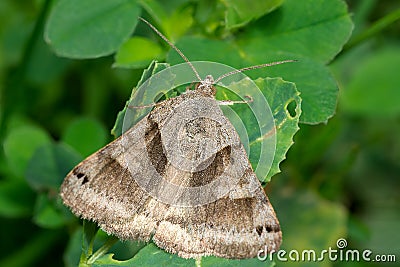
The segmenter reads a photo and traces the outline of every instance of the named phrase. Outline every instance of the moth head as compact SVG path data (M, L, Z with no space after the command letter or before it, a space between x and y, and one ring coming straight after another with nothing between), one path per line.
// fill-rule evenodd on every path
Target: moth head
M203 93L205 95L214 97L216 93L216 89L214 86L214 79L212 75L207 75L205 79L203 80L198 84L196 89Z

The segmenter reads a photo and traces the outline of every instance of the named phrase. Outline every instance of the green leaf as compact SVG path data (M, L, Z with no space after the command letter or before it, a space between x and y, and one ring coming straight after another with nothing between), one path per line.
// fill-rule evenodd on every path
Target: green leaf
M136 87L132 91L131 98L125 103L129 104L135 95L136 89L142 85L148 79L153 75L158 72L168 67L169 65L165 63L158 63L155 61L153 61L148 68L144 70L141 78ZM114 126L111 132L115 138L119 137L122 133L123 128L124 124L124 119L127 107L125 106L123 110L118 113L116 121ZM152 97L155 97L147 94L145 90L143 95L135 96L139 99L139 103L151 103L155 101ZM144 116L144 113L139 113L138 117L132 118L132 122L131 126L140 119L140 116Z
M32 213L35 195L31 188L27 185L25 181L21 180L12 180L8 181L0 181L0 216L8 218L14 218L23 217L31 214Z
M293 63L289 63L271 67L265 70L261 69L246 72L246 74L253 79L266 76L271 77L281 77L285 80L294 82L298 91L300 92L302 100L302 113L300 117L300 122L309 124L326 123L328 119L332 117L335 113L338 95L338 88L337 83L328 68L323 63L315 61L305 57L295 56L291 54L286 54L282 53L278 55L273 55L266 51L264 54L268 59L263 62L272 62L284 59L292 59L294 58L300 61ZM248 64L253 65L262 63L257 61Z
M180 49L190 61L211 61L228 64L228 65L236 67L241 67L244 59L242 57L239 50L231 43L218 40L210 39L203 37L185 36L178 40L178 41L175 45ZM177 52L171 49L167 56L167 61L172 65L184 62L184 61Z
M398 73L398 67L400 64L400 49L396 48L386 48L369 56L364 60L360 61L355 69L351 80L344 89L341 96L340 103L344 111L352 114L385 117L394 117L400 115L400 92L399 88L400 80L400 76Z
M169 266L173 267L190 266L197 266L194 259L184 259L179 257L175 254L171 254L164 251L160 249L154 244L150 243L142 249L131 259L129 261L121 262L120 261L121 265L114 265L117 266L146 266L150 267L155 266ZM252 259L237 260L233 260L215 257L211 256L212 257L201 257L200 263L202 267L231 267L242 266L246 267L265 266L274 266L273 262L262 262L256 258ZM103 259L103 263L107 260L106 262L111 265L103 265L106 266L111 266L112 263L117 261L111 259L111 255L105 255L105 259Z
M238 260L230 259L219 258L217 257L211 256L209 257L203 257L201 260L201 266L204 267L257 267L271 267L275 266L275 263L270 261L262 261L257 258L247 259Z
M248 80L243 80L229 85L229 89L249 94L255 99L262 97L267 101L272 114L264 109L269 107L264 107L259 111L254 104L251 110L244 105L234 105L229 107L240 117L238 119L232 112L228 112L224 106L220 106L233 125L238 133L245 148L248 147L247 138L250 146L248 152L249 159L255 172L260 181L265 182L269 182L272 176L279 172L279 164L286 158L286 154L288 150L293 143L293 136L299 129L298 125L301 112L301 99L297 90L295 84L285 81L280 78L260 78L254 81L256 85L262 93L261 95L253 95ZM223 98L233 100L232 96L227 95ZM288 109L289 104L294 106L290 108L290 113ZM221 94L219 89L216 96ZM276 151L271 151L273 146ZM271 166L269 170L264 168ZM245 129L241 129L244 125ZM275 129L272 125L275 124Z
M193 7L189 6L183 7L185 8L175 10L175 11L164 19L162 23L162 28L165 30L166 34L171 38L172 42L181 36L192 26L193 22L193 16L192 18L193 11ZM183 20L186 23L182 23Z
M245 0L224 0L222 1L226 6L225 21L227 29L230 29L243 26L252 20L260 17L274 10L280 6L283 2L283 0L254 1L250 4Z
M337 0L306 1L286 0L279 9L254 23L240 34L236 36L235 40L224 41L214 40L198 37L183 37L176 44L191 61L203 60L219 62L238 68L286 59L296 59L300 62L245 72L252 78L263 77L281 77L288 81L294 82L302 97L302 114L300 119L302 123L314 124L325 122L334 115L336 106L338 90L336 82L329 71L324 65L331 60L342 48L350 36L353 27L346 6L343 1ZM183 61L177 53L171 50L166 58L172 65ZM330 38L321 38L328 35Z
M264 79L260 78L254 81L265 96L273 113L276 130L276 147L274 159L270 171L263 181L268 182L272 176L280 172L279 164L286 158L286 154L293 143L293 137L299 129L298 125L301 112L301 106L302 100L299 95L300 95L296 88L295 84L286 82L279 78L272 79L268 78ZM261 136L252 142L253 147L257 143L262 142L265 137Z
M184 259L179 257L175 254L171 254L164 251L164 250L159 249L155 244L151 243L146 246L137 253L133 258L132 262L133 266L145 266L152 267L165 266L178 267L191 266L195 266L195 259Z
M262 54L265 58L262 62L260 59L255 60L249 55L239 53L232 44L220 41L196 37L185 37L178 42L177 46L183 49L192 61L205 60L219 62L230 62L226 64L239 68L269 62L279 61L285 59L298 59L300 62L282 64L281 65L247 71L245 74L254 79L261 77L281 77L288 81L295 82L297 89L301 92L302 102L302 114L300 118L300 122L311 123L326 122L326 120L334 115L337 100L338 90L336 82L327 67L322 63L303 57L282 53L277 54L267 51L261 52L262 47L259 47L258 53ZM183 61L175 52L170 52L168 56L168 61L174 64ZM211 69L209 74L213 74Z
M89 266L96 267L114 267L119 266L126 267L130 267L141 266L135 264L133 258L130 259L125 261L120 261L113 258L114 254L110 253L111 254L106 254L101 257L92 264Z
M33 220L37 225L43 228L54 229L59 228L64 225L73 218L73 215L68 211L66 207L59 202L55 201L55 199L50 200L48 194L43 193L38 195L35 206L35 214Z
M46 43L50 44L56 53L61 56L73 58L93 58L108 55L116 51L121 45L132 33L136 26L138 17L140 13L140 8L135 0L119 0L107 1L87 0L83 1L77 0L60 0L55 5L52 10L46 25L45 32Z
M305 56L317 61L326 63L333 59L335 55L339 53L344 45L348 40L351 34L353 27L350 16L345 2L341 0L312 0L308 1L286 0L281 8L267 16L251 27L240 37L239 44L248 53L253 50L253 47L263 47L263 51L285 52ZM251 56L255 57L260 55L260 49L255 49Z
M147 13L149 13L156 23L157 28L162 31L165 36L172 41L183 35L191 26L193 22L193 6L187 5L187 1L171 1L163 3L163 2L152 0L141 0L140 3ZM185 24L180 22L185 21Z
M297 55L283 53L283 52L276 54L272 51L263 51L262 47L257 47L259 55L263 55L263 59L242 53L236 49L234 45L225 42L196 37L184 37L176 45L183 50L190 60L195 61L208 60L206 61L222 62L238 68L287 59L298 59L299 62L284 64L267 68L257 69L248 71L244 73L253 79L260 77L281 77L288 81L296 82L296 88L300 91L303 100L302 105L302 114L300 118L301 122L309 123L316 124L314 123L324 122L334 114L336 106L338 91L336 82L327 67L322 63ZM171 51L168 55L168 61L175 65L183 60L176 53ZM209 74L213 74L211 69Z
M115 62L113 65L114 67L137 68L142 68L148 66L151 61L157 59L161 59L162 55L162 48L156 43L155 43L149 39L141 37L132 37L122 45L122 46L118 51L115 57Z
M51 140L48 134L43 130L37 127L33 126L21 126L16 128L11 129L7 135L4 142L4 152L10 168L18 177L23 177L27 167L28 163L34 152L37 148L45 144L49 144Z
M94 119L81 117L81 118L75 120L69 125L65 131L62 136L62 140L67 144L76 149L82 156L87 156L93 153L106 144L107 139L107 131L104 126Z
M303 101L302 107L303 111L300 121L304 123L314 124L325 122L334 115L337 99L337 85L330 73L323 65L333 59L340 51L351 35L353 25L345 3L340 0L307 1L287 0L279 10L264 18L238 38L237 44L242 48L242 52L250 65L260 64L278 59L297 59L301 62L295 66L283 67L279 75L289 81L295 82L298 89L301 93ZM269 72L276 76L275 70L280 68L270 68Z
M58 189L67 173L77 164L82 160L82 157L69 147L63 144L55 144L49 143L38 148L33 155L29 162L26 173L26 178L31 187L38 191L47 189L54 190Z

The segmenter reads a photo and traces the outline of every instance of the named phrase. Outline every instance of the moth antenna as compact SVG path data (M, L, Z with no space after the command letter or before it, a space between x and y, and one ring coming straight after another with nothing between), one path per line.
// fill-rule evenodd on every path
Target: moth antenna
M191 68L195 74L198 80L200 81L202 80L199 74L192 64L188 59L181 51L179 48L178 48L169 40L155 27L149 22L143 18L141 17L139 17L139 19L146 23L149 27L159 35L164 41L168 43L168 45L174 49L184 60L187 64L188 63Z
M232 71L222 75L215 80L214 83L215 84L224 78L234 74L249 70L250 70L267 67L282 64L292 62L297 62L297 60L282 60L284 61L279 61L275 62L262 64L253 66L247 67Z

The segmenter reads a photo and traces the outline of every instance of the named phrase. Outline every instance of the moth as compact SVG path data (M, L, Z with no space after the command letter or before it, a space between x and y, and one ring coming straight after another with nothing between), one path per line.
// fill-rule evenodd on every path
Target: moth
M67 175L61 186L60 193L63 202L79 217L97 222L101 229L123 240L137 240L152 241L160 248L184 258L197 258L210 255L227 258L239 259L256 257L259 250L278 251L282 238L281 228L273 208L252 168L244 148L235 129L222 112L215 97L216 90L214 85L217 81L233 73L293 61L289 60L241 69L224 75L215 80L210 74L202 80L192 65L191 67L201 82L196 85L195 89L156 104L151 112L118 138L84 160ZM181 55L184 60L190 65L189 59L150 23L142 19L146 23Z

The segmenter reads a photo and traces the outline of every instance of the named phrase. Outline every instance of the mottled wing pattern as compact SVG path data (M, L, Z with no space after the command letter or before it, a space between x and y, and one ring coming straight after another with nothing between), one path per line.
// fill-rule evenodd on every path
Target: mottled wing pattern
M147 241L151 239L161 248L185 258L195 258L207 255L212 255L228 258L248 258L255 257L260 249L271 251L278 251L281 241L281 233L279 223L269 201L252 169L243 146L238 142L225 146L223 139L240 140L232 125L225 129L216 129L215 136L219 145L218 150L209 161L205 169L195 172L181 171L168 161L163 144L167 138L172 138L163 128L164 123L171 115L179 104L186 99L194 99L199 96L197 91L190 91L185 94L162 102L147 116L117 139L84 160L68 174L61 187L61 196L65 204L77 215L83 218L97 222L103 230L122 239L139 239ZM163 179L180 186L201 186L213 181L229 166L236 166L245 171L230 192L210 203L191 207L183 207L167 204L154 197L136 182L149 174L150 164ZM209 121L205 119L197 122L186 129L190 134L192 127L203 134L203 128L212 128ZM158 188L156 184L149 184L150 188L162 192L164 188ZM240 152L233 157L231 153L233 149ZM223 113L217 106L216 113ZM224 134L228 137L221 138Z

